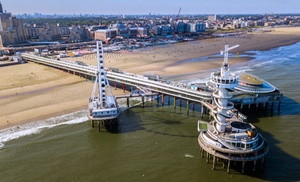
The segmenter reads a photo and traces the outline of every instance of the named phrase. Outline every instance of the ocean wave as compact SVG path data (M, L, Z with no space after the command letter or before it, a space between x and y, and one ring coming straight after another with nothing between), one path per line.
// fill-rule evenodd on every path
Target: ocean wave
M262 62L273 63L277 64L281 64L286 61L298 61L298 60L300 57L299 48L300 50L300 43L297 43L292 45L275 48L267 51L247 51L248 53L252 53L255 55L253 60L250 61L253 62L260 62L257 64L260 64ZM268 62L270 61L275 61L273 62Z
M199 78L192 80L188 80L187 83L190 84L203 83L205 83L211 78L209 77L205 78Z
M3 148L6 142L26 136L30 135L37 134L47 129L53 128L62 125L71 125L81 123L88 121L87 112L87 110L82 110L80 111L74 112L72 113L43 120L28 123L16 126L11 127L6 129L0 130L0 149ZM127 109L128 109L126 99L120 99L118 102L121 112L122 112ZM137 103L132 106L135 106L141 104L141 98L132 98L129 100L135 100ZM146 101L150 100L146 98Z
M250 56L254 58L248 62L243 64L234 65L230 66L232 67L232 71L237 73L242 72L250 71L250 72L257 68L262 66L277 65L285 65L290 62L297 61L299 61L300 57L300 53L299 50L300 46L300 42L295 44L287 46L280 47L265 51L259 51L255 50L251 51L246 51L245 54L248 55L252 55ZM209 79L209 75L199 75L199 77L192 79L188 80L184 80L184 81L190 83L188 84L197 83L202 83ZM215 70L209 69L211 70L206 70L206 72L211 72ZM229 59L229 63L230 65L230 61Z
M4 147L5 142L6 142L26 136L39 133L44 130L56 127L56 126L65 125L69 125L76 124L84 122L88 120L88 118L86 114L87 110L82 110L76 112L56 117L51 118L44 120L37 121L20 125L11 127L6 129L0 130L0 148Z
M266 65L274 63L276 61L271 60L269 61L261 62L257 62L257 63L252 65L253 68L260 67L264 65Z

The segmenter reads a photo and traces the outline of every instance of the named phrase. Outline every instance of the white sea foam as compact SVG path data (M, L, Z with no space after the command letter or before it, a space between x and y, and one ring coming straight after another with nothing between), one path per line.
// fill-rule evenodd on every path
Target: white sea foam
M190 158L194 158L194 156L189 154L185 154L185 157Z
M26 136L34 134L37 134L47 129L53 128L62 125L71 125L81 123L87 121L88 121L87 112L86 110L82 110L76 112L56 117L51 118L44 120L37 121L20 125L11 127L6 129L0 130L0 148L4 147L5 142L6 142ZM128 109L126 103L126 99L121 99L119 100L119 104L121 111L121 112L127 109ZM131 100L141 101L141 99L139 98L131 98ZM138 102L136 105L140 104L140 102Z
M207 78L201 78L197 79L189 80L188 84L202 83L206 83L209 79L209 77L205 77Z
M274 61L272 60L269 61L259 62L255 64L252 65L252 68L259 67L266 65L268 65L274 63Z
M300 58L299 47L300 43L298 43L293 45L276 48L268 51L251 51L251 52L256 54L255 59L253 60L258 61L256 60L265 61L275 61L271 63L282 63L282 62L296 59Z
M69 125L76 124L84 122L88 120L88 118L86 115L86 110L82 110L82 111L75 112L73 113L60 116L34 122L24 124L16 126L11 127L6 129L0 130L0 148L2 148L3 147L5 142L29 135L35 134L39 133L44 130L47 129L62 125Z

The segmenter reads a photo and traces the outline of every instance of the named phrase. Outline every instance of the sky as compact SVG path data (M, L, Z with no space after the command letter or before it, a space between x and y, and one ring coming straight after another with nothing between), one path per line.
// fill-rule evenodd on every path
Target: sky
M125 15L142 15L151 13L152 14L177 14L181 6L181 14L244 14L289 13L300 13L300 0L0 0L4 10L13 14L21 14L25 13L30 14L36 13L49 14L96 14Z

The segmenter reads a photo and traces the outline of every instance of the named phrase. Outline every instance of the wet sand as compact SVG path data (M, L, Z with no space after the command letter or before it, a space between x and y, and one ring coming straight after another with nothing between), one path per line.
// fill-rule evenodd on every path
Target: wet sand
M18 125L24 123L48 118L65 114L86 108L90 96L92 91L93 83L77 76L44 66L32 63L10 66L0 68L0 129ZM240 55L249 50L266 50L281 46L293 44L300 41L300 26L293 28L275 28L270 32L263 32L251 33L238 37L231 37L211 39L175 44L145 48L137 51L121 51L114 53L105 54L105 66L118 68L124 71L139 74L159 74L165 76L176 75L180 75L188 73L196 73L203 70L220 67L223 59L209 60L203 60L196 62L188 62L184 60L218 54L223 49L225 44L234 45L238 44L241 46L232 52ZM96 65L95 55L84 55L86 56L75 58L66 58L69 60L78 60L83 61L89 64ZM230 58L230 65L245 62L252 58L249 57ZM120 90L113 90L115 95L120 95L124 93Z

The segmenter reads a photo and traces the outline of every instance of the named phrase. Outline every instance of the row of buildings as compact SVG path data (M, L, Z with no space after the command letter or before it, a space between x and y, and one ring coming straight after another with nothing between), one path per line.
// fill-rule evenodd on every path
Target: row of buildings
M21 43L30 42L47 42L64 40L69 41L78 41L87 40L90 38L88 30L84 28L79 26L65 27L61 27L57 25L45 25L41 26L31 25L25 25L22 19L18 19L12 16L11 13L5 13L0 11L0 47L12 45ZM0 6L1 8L1 3Z
M130 38L141 37L146 37L150 35L159 36L164 36L176 33L194 33L205 32L206 28L204 23L196 22L197 23L190 22L186 23L182 22L174 22L173 24L157 25L153 23L147 24L142 27L136 26L132 26L132 24L124 24L120 22L107 26L93 26L89 27L85 26L79 26L63 27L58 25L53 25L47 24L42 26L32 25L28 25L24 24L22 19L18 19L12 16L11 13L6 13L0 12L0 45L7 46L30 41L31 42L44 42L59 41L63 40L67 42L75 42L87 40L93 40L93 39L105 41L112 39L116 37Z
M129 23L125 24L118 21L117 23L106 26L77 26L65 27L58 25L60 24L54 25L47 24L43 25L29 24L24 24L23 19L18 19L10 14L12 13L3 12L1 1L0 4L0 47L13 45L22 43L31 42L48 42L46 43L57 41L73 42L77 42L89 40L99 40L106 41L117 37L128 38L142 37L146 37L150 35L159 36L165 36L170 34L179 33L194 33L205 32L205 24L198 22L190 22L186 23L182 22L174 22L171 24L164 24L158 25L154 22L144 23L143 26L139 26L140 24Z
M287 25L300 23L300 18L287 16L271 16L235 17L223 17L214 15L204 18L194 16L181 18L180 22L169 17L156 17L145 19L127 20L123 23L119 21L113 24L107 25L79 26L80 25L68 27L58 25L46 24L42 25L30 24L25 24L22 19L18 19L10 13L4 12L0 1L0 47L29 42L51 42L55 41L74 42L79 42L89 40L99 40L106 41L121 37L126 38L147 37L151 36L162 37L174 34L179 34L183 35L188 34L197 34L204 32L208 29L213 30L222 29L220 30L228 29L232 30L236 29L266 26Z
M30 25L24 25L23 20L12 17L10 13L0 13L0 45L8 46L10 45L27 42L45 42L58 41L63 40L67 42L76 42L86 40L93 40L93 39L105 41L117 37L129 38L140 37L146 37L150 35L161 36L168 35L174 33L186 33L184 32L194 33L205 32L205 24L201 23L186 23L178 22L176 26L166 25L157 25L151 24L145 27L130 27L126 26L122 23L118 22L107 28L99 26L86 27L76 26L66 27L62 27L58 25L46 25L42 26Z
M146 37L150 35L157 36L165 36L170 35L175 33L177 34L190 33L188 34L196 33L205 32L206 30L205 24L200 22L190 22L186 23L179 21L175 22L171 24L158 25L153 23L147 24L142 27L129 27L122 23L118 21L118 22L105 29L100 29L95 31L94 34L94 39L103 41L115 38L116 37L130 38L139 37Z

